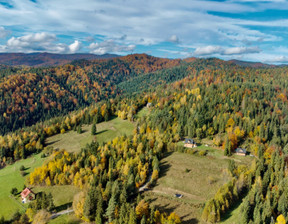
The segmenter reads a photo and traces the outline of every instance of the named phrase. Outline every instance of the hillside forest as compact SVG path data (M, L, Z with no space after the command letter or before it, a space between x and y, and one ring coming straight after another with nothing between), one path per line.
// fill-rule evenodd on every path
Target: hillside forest
M217 59L162 59L144 55L131 55L114 59L88 60L79 60L62 66L52 67L17 67L3 66L0 71L0 121L0 163L2 170L17 161L39 153L48 159L27 176L25 186L49 186L72 185L78 188L79 192L73 200L73 209L76 216L84 222L105 223L153 224L157 223L181 223L180 217L173 212L164 212L146 202L139 190L143 185L155 186L161 172L160 162L168 153L177 152L193 154L196 150L184 148L179 142L188 137L201 141L206 138L227 158L231 157L238 147L245 148L253 159L251 163L246 165L229 162L227 169L229 173L229 180L219 188L216 194L202 206L201 223L218 223L237 204L241 204L239 223L284 223L288 218L288 173L287 169L288 153L288 138L287 67L268 67L260 68L244 67ZM51 136L72 131L80 131L83 125L96 125L103 121L109 121L115 117L133 122L136 126L132 134L119 136L110 141L100 143L94 140L76 153L60 150L53 150L46 145L45 140ZM54 209L52 201L48 207L44 195L31 203L24 213L15 215L9 220L2 220L0 223L36 223ZM147 116L138 117L137 113L149 104Z

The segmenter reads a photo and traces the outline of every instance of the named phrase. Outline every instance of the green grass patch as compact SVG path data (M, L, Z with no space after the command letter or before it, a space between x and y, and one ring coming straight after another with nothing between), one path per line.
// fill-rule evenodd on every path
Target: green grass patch
M116 137L124 134L128 135L133 134L134 124L126 120L123 120L117 117L107 122L102 122L96 125L97 130L97 134L93 137L91 134L92 125L83 125L82 127L83 133L79 134L75 131L70 131L63 134L58 134L54 136L50 137L46 139L46 144L55 148L68 150L66 151L71 152L78 152L80 149L85 147L87 143L91 143L94 140L100 143L105 142L112 140Z
M161 210L168 212L174 211L183 219L184 223L196 223L200 222L201 214L205 202L214 196L218 189L231 178L225 170L228 166L228 162L229 158L221 156L197 156L184 153L174 152L161 160L160 171L160 176L155 187L152 190L145 193L145 198ZM179 199L174 196L176 193L183 194L183 198Z
M147 116L149 113L149 109L146 107L144 107L136 114L136 118L141 118Z
M20 212L25 210L27 206L21 203L20 195L13 197L9 196L12 194L10 192L13 187L16 187L20 193L23 189L24 184L26 176L31 172L37 167L41 166L45 159L40 157L40 153L27 159L18 161L12 165L8 165L8 166L0 170L0 209L0 218L2 215L6 219L10 219L15 212L19 210ZM20 172L20 166L25 166L25 171L27 174L24 178Z
M81 220L79 219L72 213L73 214L68 214L62 215L54 219L49 221L48 223L51 224L76 224L81 223Z
M73 206L72 205L72 204L75 193L76 195L80 190L80 189L76 187L71 185L66 185L58 186L54 185L56 186L38 186L33 188L33 191L36 193L40 192L44 192L47 194L51 193L53 197L55 206L56 206L56 210L59 211L67 209Z
M241 201L238 203L230 209L227 213L222 216L224 217L221 217L222 221L220 221L220 223L225 224L235 224L239 223L239 222L241 215L241 205L242 201Z

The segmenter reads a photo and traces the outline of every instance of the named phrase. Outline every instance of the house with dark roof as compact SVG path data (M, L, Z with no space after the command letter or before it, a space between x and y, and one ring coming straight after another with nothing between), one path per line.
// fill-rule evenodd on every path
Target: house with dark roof
M246 156L247 154L247 150L243 148L238 148L235 150L235 154L237 155Z
M35 194L31 189L27 188L25 188L21 193L21 195L22 203L26 203L31 201L35 199Z
M196 142L192 139L188 138L185 138L184 147L190 148L197 147L197 146Z
M175 197L180 198L184 197L183 196L182 194L175 194Z

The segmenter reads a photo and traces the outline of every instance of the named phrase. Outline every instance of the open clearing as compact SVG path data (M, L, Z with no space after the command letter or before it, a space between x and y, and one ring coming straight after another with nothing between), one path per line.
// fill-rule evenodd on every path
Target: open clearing
M160 169L160 176L155 187L149 191L144 193L146 200L158 207L161 211L171 212L173 211L181 217L184 222L183 223L191 224L196 223L201 223L201 213L204 205L207 200L213 197L219 188L231 178L225 171L228 166L228 160L235 158L229 158L218 155L217 150L215 156L209 155L202 157L184 153L174 152L161 160ZM176 193L183 194L183 198L179 199L174 196ZM239 162L246 159L250 161L250 158L245 157L239 158Z
M53 186L38 186L33 188L32 190L36 193L40 192L44 192L47 194L51 193L53 197L55 206L57 212L60 211L67 209L71 207L72 207L72 202L75 194L76 195L80 190L80 189L72 185L57 185Z
M23 211L26 205L22 205L19 195L15 197L10 197L11 193L10 192L13 187L17 188L19 193L22 191L24 184L26 176L31 172L37 167L41 166L45 159L40 157L40 153L27 159L18 161L12 165L8 165L8 166L0 170L0 209L0 217L4 216L5 219L9 219L17 211ZM20 170L19 170L22 165L25 167L25 172L28 174L24 177L20 174Z
M49 224L77 224L81 223L81 220L76 217L75 216L73 213L72 214L68 214L62 215L56 218L49 221Z
M78 152L80 149L85 147L87 143L91 143L93 139L94 140L100 143L105 142L112 140L116 137L124 134L128 135L132 134L134 128L134 124L126 120L123 120L117 117L107 122L101 122L96 125L97 129L97 134L94 136L91 135L91 131L92 125L83 125L82 127L83 133L79 134L75 131L70 131L63 134L58 134L53 136L46 139L46 144L55 148L68 150L66 151L71 152Z
M22 205L19 194L16 197L12 197L10 192L13 187L16 187L20 193L22 190L25 182L25 178L37 167L41 166L47 158L41 158L39 154L26 159L18 161L14 164L6 167L0 170L0 218L2 215L6 219L10 219L13 214L17 211L24 211L28 204ZM122 120L119 118L115 118L109 121L97 124L97 134L94 136L91 135L91 131L92 125L82 125L83 133L79 135L76 131L71 131L63 134L59 134L51 137L46 140L46 144L55 147L53 148L65 149L70 152L77 152L88 143L95 139L100 143L109 141L118 136L126 134L127 135L132 134L134 128L134 124L126 120ZM59 211L70 206L74 196L79 190L73 186L53 186L49 187L32 187L32 190L36 193L42 191L53 195L55 205ZM21 165L24 165L26 175L23 177L19 171Z

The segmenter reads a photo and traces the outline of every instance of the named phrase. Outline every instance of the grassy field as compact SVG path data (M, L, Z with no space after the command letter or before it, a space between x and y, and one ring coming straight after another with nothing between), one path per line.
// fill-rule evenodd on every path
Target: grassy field
M142 108L136 115L136 118L139 118L147 116L149 113L149 109L146 107Z
M79 134L74 131L70 131L63 134L59 134L46 139L46 144L55 148L64 149L70 152L78 152L81 148L85 147L87 143L91 143L93 139L94 140L100 143L110 141L116 137L124 134L128 135L132 134L134 128L134 124L126 120L123 120L117 117L107 122L102 122L96 125L97 129L97 134L94 136L91 135L91 131L92 125L82 125L83 133Z
M207 155L208 157L211 156L220 159L232 159L237 163L239 163L247 165L251 164L253 157L249 156L242 156L233 154L231 157L224 156L224 152L222 148L218 147L208 146L205 145L207 144L197 144L197 147L193 149L201 151L203 150L207 151ZM184 142L182 141L180 141L176 144L184 146Z
M49 224L76 224L81 223L81 220L74 216L76 215L72 214L64 214L66 215L62 215L50 221L49 220Z
M74 186L70 185L64 185L60 186L38 186L33 188L33 191L36 193L40 192L51 193L53 197L55 206L56 206L56 210L59 211L64 210L70 207L72 207L72 203L74 195L78 193L80 190L80 189Z
M155 187L151 190L144 193L147 200L164 211L170 212L174 211L183 219L184 223L190 224L199 223L203 206L208 199L212 198L219 188L230 179L230 177L225 170L228 166L228 162L229 158L218 155L215 156L209 155L203 157L187 154L175 152L161 160L160 172L160 176ZM174 197L176 193L182 194L185 196L180 199ZM251 158L240 158L246 160Z
M5 219L9 219L17 210L21 211L25 208L21 202L19 195L15 199L14 197L10 197L11 193L10 192L13 187L17 188L19 192L22 191L24 185L25 177L21 176L19 168L23 165L26 169L25 171L27 175L44 162L44 158L40 158L40 154L37 155L24 160L19 161L12 165L10 165L0 170L0 209L0 217L4 216Z
M241 209L241 205L242 201L240 202L233 207L222 217L221 218L222 221L219 222L222 224L235 224L239 223L239 218L242 216L240 215Z

